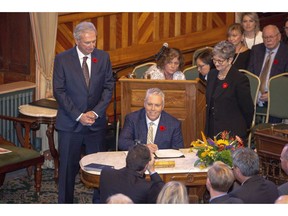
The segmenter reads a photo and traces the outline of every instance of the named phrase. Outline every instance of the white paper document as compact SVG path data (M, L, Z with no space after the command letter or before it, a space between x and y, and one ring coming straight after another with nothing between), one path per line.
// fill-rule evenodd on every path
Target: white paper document
M160 159L163 158L179 158L184 157L184 155L180 150L172 149L162 149L160 150L159 150L154 153L156 157Z

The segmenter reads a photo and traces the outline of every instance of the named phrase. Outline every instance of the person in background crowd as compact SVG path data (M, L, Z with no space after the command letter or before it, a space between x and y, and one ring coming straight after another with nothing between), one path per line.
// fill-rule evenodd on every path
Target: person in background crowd
M127 196L123 194L119 193L117 194L115 194L109 197L108 198L106 202L108 203L106 204L134 204L132 200Z
M244 32L244 42L249 49L251 49L254 45L258 44L263 43L262 33L260 30L260 25L259 18L257 14L258 13L250 12L246 12L241 14L241 25L243 26Z
M242 185L229 193L231 197L235 197L241 199L246 204L251 204L251 203L255 204L274 203L279 196L277 186L272 182L263 178L262 176L259 176L259 158L256 152L249 148L240 148L235 151L232 156L233 158L233 172L236 179Z
M283 44L284 42L287 46L288 44L288 18L286 18L285 21L283 29L283 34L282 38Z
M235 47L235 54L232 63L235 68L240 69L247 69L249 61L250 53L250 51L244 42L244 30L240 23L235 23L231 25L230 25L227 32L227 37L228 41L232 43Z
M286 174L287 176L288 174L288 143L287 143L282 150L280 158L281 163L281 167ZM287 182L283 184L278 187L279 195L288 195L288 182Z
M208 74L210 70L215 68L214 64L212 60L212 50L210 49L205 49L205 50L199 53L196 57L196 62L197 68L199 72L199 77L202 81L206 82L208 78Z
M108 53L95 48L96 43L97 31L92 22L81 22L75 28L74 35L76 46L56 56L55 58L53 78L53 91L58 104L58 110L56 120L56 128L58 132L59 140L59 153L60 161L58 186L59 190L58 203L73 203L75 178L79 170L79 162L83 147L85 147L85 154L95 153L101 151L105 151L106 117L106 110L111 100L113 92L114 82L110 59Z
M254 112L254 106L250 91L250 84L248 78L237 70L232 64L233 58L235 54L235 46L231 43L227 41L220 41L214 48L212 52L213 56L213 61L216 68L210 71L209 73L206 90L206 119L205 132L208 137L212 138L222 131L229 131L232 136L236 136L237 135L242 138L243 142L247 144L247 130L250 129Z
M181 127L181 122L177 119L164 111L164 107L165 97L163 92L158 88L149 88L146 92L144 103L144 108L126 115L124 125L119 137L119 150L129 150L129 148L135 144L135 141L139 142L143 144L147 144L148 148L153 152L157 151L159 149L176 149L183 148L184 145ZM148 136L150 134L149 131L152 133L152 137Z
M182 69L184 65L184 58L180 50L176 48L166 48L163 53L158 60L156 65L151 66L144 74L144 78L148 79L161 80L185 80L185 77L183 73L182 74Z
M187 191L186 186L180 182L176 181L171 181L166 183L160 192L157 199L157 204L187 204L189 203L189 199Z
M229 194L227 194L229 190L233 184L235 180L235 178L233 174L233 172L229 166L224 163L220 161L217 161L213 163L213 164L209 169L207 173L207 177L206 186L208 190L210 193L210 198L211 196L209 203L214 204L223 204L242 203L244 202L240 199L234 197L230 197Z
M155 170L155 160L153 155L147 146L142 144L138 144L131 147L128 152L126 159L126 167L118 170L111 168L105 168L101 171L99 188L100 192L100 203L106 203L107 198L117 193L121 193L127 196L135 203L155 203L158 195L164 185L164 183L159 175ZM147 170L150 176L150 180L146 180L145 171Z
M248 70L256 75L260 78L261 82L258 102L257 106L262 107L267 107L268 97L268 79L274 76L288 71L288 48L281 40L281 35L279 30L277 26L273 25L268 25L263 28L263 35L264 43L253 46L251 50L249 63ZM283 120L272 116L269 117L269 122L274 123L278 123Z

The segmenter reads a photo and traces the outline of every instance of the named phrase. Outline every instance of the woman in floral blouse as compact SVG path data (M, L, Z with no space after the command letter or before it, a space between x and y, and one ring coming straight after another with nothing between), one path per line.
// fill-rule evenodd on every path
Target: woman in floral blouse
M167 48L157 62L157 65L155 65L151 66L146 72L145 71L144 78L148 79L161 80L185 80L185 76L184 75L181 71L183 66L184 66L184 58L180 50L176 48Z

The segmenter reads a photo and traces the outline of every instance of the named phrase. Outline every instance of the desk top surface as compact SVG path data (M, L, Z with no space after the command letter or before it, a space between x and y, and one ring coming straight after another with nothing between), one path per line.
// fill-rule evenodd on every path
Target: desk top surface
M115 169L120 169L126 166L126 161L125 161L127 153L127 151L114 151L112 152L99 152L97 153L84 156L80 161L80 166L82 170L91 174L100 175L100 172L94 171L86 171L84 170L84 166L90 163L96 163L110 165L115 167ZM198 158L195 152L191 152L190 149L180 149L180 151L184 154L184 158L165 159L165 161L175 161L175 167L162 168L158 168L154 169L160 174L179 173L186 173L207 172L207 168L205 169L201 169L197 167L194 167L194 163ZM162 159L158 159L155 161L160 160L164 160Z
M26 90L28 89L35 88L36 86L36 84L31 82L25 81L18 81L20 82L16 82L5 84L1 84L0 87L0 94L4 94L13 92L18 91Z
M26 104L24 105L19 106L19 111L20 113L28 116L39 117L56 117L57 113L57 110L36 106Z

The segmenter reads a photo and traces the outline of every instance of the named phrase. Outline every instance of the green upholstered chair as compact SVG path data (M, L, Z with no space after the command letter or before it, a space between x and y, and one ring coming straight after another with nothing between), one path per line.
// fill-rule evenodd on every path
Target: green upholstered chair
M132 76L137 79L142 79L144 75L144 74L149 68L150 67L153 65L157 65L156 64L155 62L146 62L148 63L141 64L135 67L132 72Z
M196 80L194 79L199 78L199 74L197 66L194 65L194 66L189 67L185 69L184 70L183 72L185 76L186 80Z
M17 135L19 141L22 147L17 147L12 143L6 140L0 135L0 147L3 151L3 148L12 152L0 154L0 186L2 186L5 179L5 174L11 172L16 171L22 169L27 168L28 174L31 176L32 172L31 168L34 167L34 174L35 186L37 194L41 193L40 192L42 176L42 169L41 167L44 161L44 156L35 150L31 149L30 136L30 130L35 122L31 120L20 118L11 117L5 116L0 115L1 120L9 121L13 121Z
M250 86L251 96L253 100L254 106L254 114L252 123L251 127L252 129L255 125L256 113L256 107L259 91L260 85L260 81L259 77L252 73L246 70L242 69L239 70L239 71L244 74L246 75L249 80ZM252 134L250 131L248 138L248 146L250 149L251 145Z

